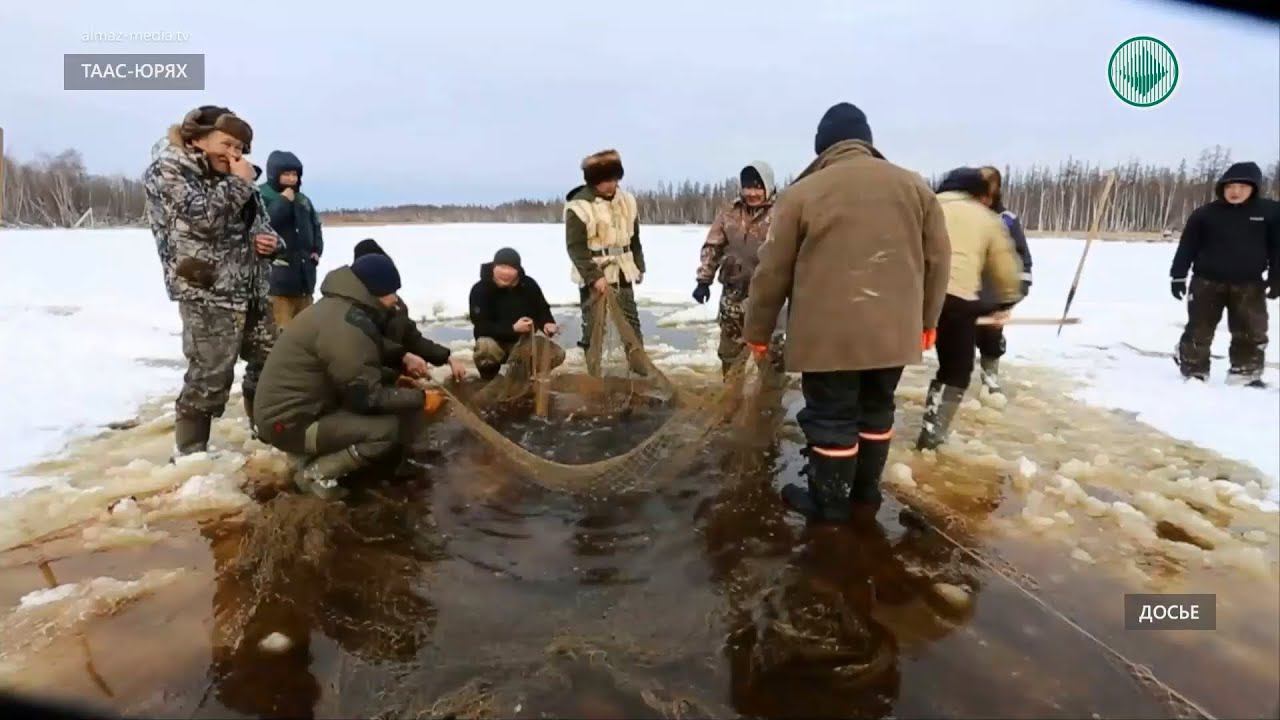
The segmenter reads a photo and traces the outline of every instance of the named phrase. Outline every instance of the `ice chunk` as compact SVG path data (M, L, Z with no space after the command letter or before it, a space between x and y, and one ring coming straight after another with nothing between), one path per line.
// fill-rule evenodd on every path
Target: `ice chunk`
M1138 510L1128 503L1121 501L1114 501L1111 506L1113 514L1118 518L1122 518L1128 516L1146 520L1145 516Z
M910 467L903 463L894 463L889 470L889 476L891 483L897 486L905 488L916 488L917 484L913 478L913 473Z
M1078 561L1094 565L1095 561L1093 558L1087 551L1082 548L1076 547L1071 553L1072 558Z
M68 583L46 589L33 591L21 597L19 601L19 607L24 608L33 607L63 600L75 594L80 587L78 583Z
M1039 472L1039 468L1035 462L1023 456L1017 461L1017 471L1018 475L1024 478L1032 478Z
M948 583L936 583L933 587L936 594L949 605L956 610L962 611L971 606L971 594L967 589L959 586Z
M961 403L961 408L967 412L975 412L981 409L981 404L977 398L970 398Z
M1263 579L1269 579L1270 575L1269 563L1262 549L1250 546L1225 548L1216 554L1218 559L1226 564L1243 570Z
M285 652L292 647L292 640L287 636L277 631L268 635L261 640L258 645L259 649L265 652L276 654Z
M991 393L985 391L979 396L981 403L987 407L999 410L1007 408L1008 400L1007 396L1002 393Z
M1057 521L1059 521L1067 525L1074 525L1074 520L1070 514L1064 510L1061 510L1054 513L1053 518Z
M1244 487L1228 480L1215 480L1210 483L1217 494L1224 498L1229 498L1245 491Z
M1062 464L1058 469L1058 473L1065 477L1075 480L1092 475L1094 468L1089 463L1073 458Z
M1231 497L1228 503L1232 506L1244 510L1253 510L1268 513L1273 513L1277 512L1277 507L1276 503L1269 501L1255 499L1246 493L1241 493Z
M89 526L83 531L82 536L85 542L85 548L89 550L98 550L151 544L169 537L168 533L160 530L152 530L145 527L107 527Z
M1024 517L1027 523L1034 529L1038 531L1042 531L1052 526L1055 522L1053 518L1041 516L1026 516L1024 513Z
M141 524L142 520L142 512L136 501L133 497L127 497L113 504L110 509L111 518L123 525L128 526L135 527Z
M1055 485L1051 488L1056 494L1062 497L1064 502L1069 505L1077 505L1083 503L1088 497L1087 493L1073 480L1067 477L1059 476L1055 476Z
M1098 454L1092 462L1093 466L1100 468L1108 467L1110 464L1110 459L1108 455L1104 454Z
M1243 534L1244 539L1249 542L1265 545L1268 541L1268 536L1264 531L1257 529L1252 529Z

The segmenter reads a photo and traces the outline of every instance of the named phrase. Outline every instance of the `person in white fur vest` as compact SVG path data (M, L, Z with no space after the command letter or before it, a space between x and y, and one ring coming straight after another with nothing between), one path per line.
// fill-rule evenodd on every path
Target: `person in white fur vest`
M589 351L593 320L592 305L594 298L611 287L627 321L642 341L640 324L633 288L642 282L645 266L640 237L636 197L618 187L624 171L619 152L605 149L582 160L584 184L567 193L565 211L566 246L572 265L572 278L579 286L582 311L582 337L579 342L584 351ZM644 375L644 364L638 356L643 346L627 347L629 364L634 372Z

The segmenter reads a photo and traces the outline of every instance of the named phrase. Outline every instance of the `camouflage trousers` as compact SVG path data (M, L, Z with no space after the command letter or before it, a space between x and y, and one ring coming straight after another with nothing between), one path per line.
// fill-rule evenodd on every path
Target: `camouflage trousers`
M183 416L222 416L234 379L234 368L238 358L247 363L242 386L246 398L253 398L259 377L277 334L273 318L265 302L250 304L247 311L239 311L191 302L179 302L179 311L183 326L183 351L188 363L183 386L176 402L176 412Z
M474 348L473 361L483 378L490 378L496 375L504 363L510 363L522 365L527 375L531 366L532 353L530 344L521 345L517 342L501 342L489 337L477 338ZM561 365L565 359L565 350L546 336L535 336L532 343L536 345L540 364L545 364L548 370Z
M722 363L722 371L726 372L744 350L743 331L747 293L741 290L724 286L722 290L718 314L718 322L720 330L720 339L717 353ZM768 358L770 363L778 373L784 372L784 351L785 337L782 331L776 329L770 340Z
M1193 377L1207 377L1210 369L1210 350L1216 329L1225 309L1231 338L1229 356L1232 374L1254 379L1260 378L1265 364L1265 349L1268 342L1267 329L1269 320L1265 296L1265 286L1261 281L1240 283L1221 283L1193 276L1190 283L1187 303L1188 321L1178 347L1178 363L1184 376Z

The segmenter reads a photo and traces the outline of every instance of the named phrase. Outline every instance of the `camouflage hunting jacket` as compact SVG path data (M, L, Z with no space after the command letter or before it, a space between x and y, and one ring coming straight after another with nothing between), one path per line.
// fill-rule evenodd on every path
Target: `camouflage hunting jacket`
M759 207L749 207L740 199L717 215L702 246L697 276L697 283L711 284L719 270L719 280L727 288L746 292L758 262L758 252L768 234L772 218L772 198Z
M265 301L269 290L270 258L256 254L253 239L256 234L275 235L255 184L236 176L214 173L202 155L171 142L162 147L157 146L143 178L148 216L163 270L166 288L171 301L198 303L243 312L253 300Z

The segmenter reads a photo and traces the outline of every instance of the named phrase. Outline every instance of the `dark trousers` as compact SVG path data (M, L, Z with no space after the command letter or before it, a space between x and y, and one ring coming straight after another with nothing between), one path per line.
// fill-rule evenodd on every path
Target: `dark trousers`
M968 388L974 367L974 349L978 337L976 321L983 311L983 304L975 300L965 300L952 295L947 295L938 321L936 347L939 367L935 378L946 385L963 389Z
M980 356L985 359L998 359L1006 353L1006 343L1002 326L996 325L986 325L984 326L977 326L975 331L976 345Z
M1215 332L1225 308L1231 338L1229 354L1232 373L1254 376L1261 375L1265 362L1265 350L1267 343L1268 313L1265 296L1265 286L1261 281L1241 283L1222 283L1197 277L1191 279L1187 304L1188 322L1179 344L1179 364L1184 375L1207 376L1210 369L1210 349Z
M809 372L802 374L802 390L806 406L798 413L797 420L810 445L819 448L843 449L858 446L860 433L882 436L893 428L895 409L894 395L904 368L897 367L859 371Z

